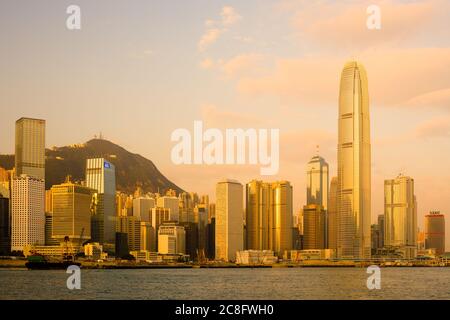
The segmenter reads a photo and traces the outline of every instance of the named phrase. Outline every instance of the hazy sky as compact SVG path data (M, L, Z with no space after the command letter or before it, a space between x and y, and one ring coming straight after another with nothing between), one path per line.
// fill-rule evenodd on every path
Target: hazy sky
M414 178L418 204L419 226L428 210L440 210L447 214L447 234L450 233L450 24L450 2L445 0L403 1L267 1L257 0L235 1L1 1L0 6L0 153L13 153L15 120L23 116L47 119L47 147L85 142L101 131L106 138L152 160L167 177L186 190L214 195L215 182L223 177L239 179L243 184L254 178L270 180L283 179L291 181L294 187L296 211L305 203L305 164L315 153L316 145L320 145L320 154L329 162L332 175L336 174L338 93L340 72L346 60L357 59L366 66L369 81L372 145L372 219L383 212L383 181L401 172ZM259 177L259 167L197 166L176 166L170 161L171 132L178 128L192 129L194 120L203 120L207 128L279 128L281 136L281 164L279 176ZM81 31L69 31L66 27L66 7L74 3L81 7ZM382 16L381 30L366 29L367 8L369 4L379 4Z

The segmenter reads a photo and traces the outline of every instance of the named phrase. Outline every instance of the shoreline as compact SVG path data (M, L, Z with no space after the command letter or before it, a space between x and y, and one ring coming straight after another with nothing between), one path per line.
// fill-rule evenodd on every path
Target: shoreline
M371 262L333 262L307 261L300 263L288 263L284 264L280 263L271 265L249 265L225 264L176 264L150 264L106 262L101 263L81 261L81 269L117 270L144 269L256 269L301 268L366 268L372 265L376 265L382 268L443 268L450 267L450 264L444 265L417 263L391 264ZM0 260L0 269L27 269L25 265L26 260Z

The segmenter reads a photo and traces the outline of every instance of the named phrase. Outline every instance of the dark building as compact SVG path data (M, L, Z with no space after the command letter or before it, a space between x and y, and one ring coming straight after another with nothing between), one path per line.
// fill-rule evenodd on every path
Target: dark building
M115 237L115 254L116 258L125 258L129 256L128 238L128 234L126 233L116 232Z
M9 210L9 198L3 198L0 194L0 255L10 255L11 245L10 217Z
M207 243L207 252L206 254L208 259L213 260L214 260L215 256L215 218L211 218L211 222L208 224L207 235L208 240Z
M184 222L184 223L179 224L185 228L186 236L185 242L186 248L186 254L188 254L189 255L191 260L197 260L198 258L198 245L199 241L198 236L198 226L196 223L188 222Z

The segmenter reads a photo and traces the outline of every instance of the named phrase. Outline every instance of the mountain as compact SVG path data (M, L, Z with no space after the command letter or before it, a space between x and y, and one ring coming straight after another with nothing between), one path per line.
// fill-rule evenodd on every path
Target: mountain
M103 157L115 165L116 169L116 178L117 190L131 194L139 187L145 192L158 192L163 193L169 189L175 190L179 193L184 191L167 179L157 168L151 161L137 154L133 154L121 147L109 141L101 139L93 139L84 144L46 149L46 189L50 189L52 185L63 183L67 175L71 175L74 181L80 181L85 179L86 158ZM14 168L14 155L0 155L0 166L8 170Z

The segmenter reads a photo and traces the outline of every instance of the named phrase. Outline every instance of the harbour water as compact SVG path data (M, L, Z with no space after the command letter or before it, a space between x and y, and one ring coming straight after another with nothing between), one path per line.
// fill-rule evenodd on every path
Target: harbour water
M367 285L368 275L365 268L285 268L263 269L166 269L144 270L81 270L81 290L69 290L65 284L70 275L63 270L46 271L18 269L0 269L0 299L78 299L175 300L179 299L196 300L242 300L279 299L283 300L326 299L441 299L450 300L450 268L381 268L381 290L368 290Z

